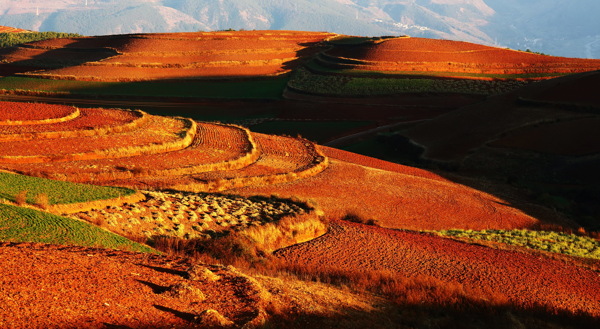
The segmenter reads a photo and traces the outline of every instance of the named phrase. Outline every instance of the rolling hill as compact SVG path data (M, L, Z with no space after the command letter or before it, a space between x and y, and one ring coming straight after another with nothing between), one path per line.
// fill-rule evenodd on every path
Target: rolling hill
M513 1L491 0L374 0L303 0L290 3L272 0L258 2L225 0L219 2L204 0L129 0L125 1L103 0L65 0L59 2L5 1L0 5L0 9L4 14L0 19L0 24L38 31L61 31L92 35L152 32L188 32L232 29L263 29L329 31L343 34L366 35L408 35L432 38L444 38L521 49L530 49L560 56L595 58L600 58L599 26L594 15L600 8L595 0L579 0L572 5L559 0Z
M9 205L0 205L0 325L22 328L55 324L66 327L329 327L418 328L595 327L600 317L597 205L598 103L595 91L600 60L555 57L464 42L413 37L354 37L332 33L267 30L113 35L93 37L70 37L31 42L0 50L0 97L13 100L0 102L0 195ZM298 135L306 133L339 146L359 144L368 152L400 157L402 165L326 146ZM99 249L152 250L131 240L151 245L165 255ZM492 14L483 1L475 1L470 9ZM436 0L439 11L457 2ZM174 1L169 4L192 7L199 2ZM87 6L100 6L111 2L89 1ZM71 206L89 199L85 208ZM286 134L268 135L261 128Z

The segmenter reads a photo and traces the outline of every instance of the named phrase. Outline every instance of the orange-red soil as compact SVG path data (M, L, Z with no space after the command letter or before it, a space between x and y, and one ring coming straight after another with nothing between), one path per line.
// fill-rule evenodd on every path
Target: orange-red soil
M184 122L181 120L165 117L155 117L141 127L133 131L102 136L79 137L75 137L56 139L39 139L20 141L5 141L0 143L2 150L2 156L13 156L28 157L41 156L66 155L80 153L93 153L97 151L135 146L153 145L171 142L181 139L177 133L185 129ZM28 162L27 158L23 158L23 162Z
M16 102L2 102L0 105L0 127L4 123L12 121L32 121L32 123L43 123L43 120L48 120L64 118L72 114L76 111L75 107L62 105L40 104Z
M27 30L11 27L5 26L0 26L0 33L18 33L29 32L31 31Z
M65 175L66 180L75 181L100 183L107 180L113 180L121 176L131 178L134 171L136 177L142 177L150 175L162 177L167 175L167 171L177 172L182 174L213 170L210 166L227 161L234 161L245 155L251 148L250 142L244 130L236 127L209 123L198 123L197 135L188 147L178 150L153 154L128 156L117 159L103 158L98 159L51 163L42 163L20 164L5 167L14 168L25 174L31 174L43 172L52 175Z
M17 138L22 136L23 138L48 135L49 132L70 132L73 136L77 136L81 131L98 130L102 130L104 134L112 129L123 129L127 130L127 126L133 122L141 119L142 115L138 112L99 108L95 109L84 109L79 109L80 113L76 118L62 122L46 124L24 125L0 125L0 140L11 138ZM39 105L30 108L37 110L44 107ZM90 132L84 132L83 135L87 134ZM21 105L26 103L17 103Z
M63 68L48 67L44 70L31 72L30 76L43 76L58 79L96 80L109 81L125 81L184 78L255 76L273 75L288 72L293 67L299 65L298 59L313 55L321 46L321 42L334 35L329 33L322 33L279 31L251 31L231 33L214 32L159 34L145 34L47 40L31 43L27 49L21 48L5 52L1 57L16 64L44 65L35 60L41 58L52 60L63 53L69 61L64 62ZM78 56L76 50L88 50Z
M538 220L511 206L510 202L480 191L459 184L441 180L437 177L428 178L415 176L423 174L408 168L407 174L370 168L338 160L332 159L327 169L315 176L289 183L273 185L266 187L248 187L231 190L233 193L245 195L268 194L276 194L282 197L296 197L307 200L314 200L329 218L340 218L350 213L358 215L365 219L376 219L383 227L433 230L455 228L473 229L510 228L523 228L535 225Z
M358 69L365 69L377 71L424 71L505 74L540 73L548 72L559 73L573 73L600 69L600 60L555 57L497 48L464 42L421 38L396 38L374 43L354 46L338 46L326 52L327 55L339 58L342 66L347 58L356 62L346 64L352 66Z
M207 327L194 322L194 317L208 309L215 309L238 325L243 325L257 316L257 293L247 279L223 267L206 266L222 278L217 281L192 281L185 278L185 270L191 265L181 260L152 255L76 247L66 247L29 244L0 243L0 266L2 273L0 277L0 328L100 328L119 327L142 328L174 328ZM187 283L203 292L207 300L186 296L178 297L165 293L171 285Z
M595 270L585 268L563 260L556 260L540 254L498 250L419 233L398 231L345 222L334 221L327 234L314 240L280 250L275 254L291 263L312 268L340 268L348 270L390 270L401 276L414 277L425 274L450 283L458 282L466 287L486 289L504 294L515 304L526 307L542 306L557 310L587 313L595 317L600 317L600 281Z

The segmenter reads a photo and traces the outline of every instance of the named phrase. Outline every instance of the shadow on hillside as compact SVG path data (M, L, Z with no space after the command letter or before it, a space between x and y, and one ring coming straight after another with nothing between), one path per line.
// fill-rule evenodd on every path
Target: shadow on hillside
M451 306L445 307L422 305L407 305L379 304L377 310L370 311L358 310L352 307L326 310L331 314L304 311L302 307L290 309L291 305L281 306L280 310L271 310L267 319L259 328L286 328L293 329L316 328L338 328L342 329L367 328L423 328L500 329L526 327L532 329L543 329L552 327L569 328L594 328L600 324L599 319L583 315L553 314L537 310L524 311L502 306L496 307L490 307L483 305L474 305L468 310L458 310ZM183 311L162 305L152 305L158 310L169 313L192 326L203 325L198 316L204 308L198 306L196 311ZM155 328L167 328L164 323L154 322L142 323L142 327ZM118 324L105 324L107 328L127 328ZM243 322L235 325L243 326Z
M81 98L80 103L63 98L57 102L87 107L99 106L133 108L140 108L152 114L186 116L199 120L231 122L250 121L256 119L290 118L296 120L372 120L382 125L392 118L396 120L426 120L451 111L454 105L476 100L454 100L449 108L444 108L438 100L431 104L424 103L426 98L398 99L398 104L405 102L417 102L408 108L367 104L340 104L315 101L294 101L281 99L289 77L250 76L241 78L225 77L218 79L160 79L151 81L108 83L67 81L71 87L52 86L55 80L44 80L39 83L40 90L47 86L53 91L60 91L61 87L75 98ZM497 188L479 180L465 177L451 165L447 166L420 162L414 145L395 135L378 141L378 145L391 145L399 158L397 162L432 170L438 174L458 183L498 196L517 208L537 218L558 217L553 212L507 196L510 189ZM10 75L43 68L55 68L76 66L114 56L116 52L108 48L95 47L89 39L76 40L60 49L49 49L29 59L8 64L0 64L0 75ZM302 43L303 48L296 53L297 59L286 62L281 67L286 70L294 69L321 49L319 43ZM580 175L579 180L597 176L597 161L580 164L571 162L572 169L568 175L576 175L583 171L578 169L584 167L590 175ZM587 200L584 206L597 212L597 195L595 189L587 190L573 190L579 200ZM549 201L550 209L556 201L552 194L544 193L544 186L532 188L531 201ZM513 172L525 167L540 168L545 170L538 170L540 176L553 174L534 161L520 162L515 158ZM19 47L0 49L0 55L20 51ZM506 175L501 184L505 184L514 179L512 175ZM27 89L33 82L29 81L16 89ZM105 41L99 42L100 47L111 38L98 38ZM365 154L385 159L385 155ZM124 36L116 42L127 42ZM562 181L569 183L570 176ZM26 44L22 49L31 49ZM27 101L37 100L28 97ZM495 159L483 159L490 162Z
M35 42L0 49L0 57L5 56L10 57L11 55L22 56L18 53L32 53L31 58L7 63L0 64L0 76L9 76L39 70L64 68L102 60L119 54L114 50L109 48L99 47L97 48L81 47L87 44L80 40L74 39L74 41L66 45L62 48L50 49L35 48Z

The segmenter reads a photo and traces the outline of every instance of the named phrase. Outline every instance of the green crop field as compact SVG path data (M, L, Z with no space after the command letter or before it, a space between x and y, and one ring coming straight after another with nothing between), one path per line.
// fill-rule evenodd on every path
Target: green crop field
M108 199L112 199L133 194L135 191L130 189L114 187L107 187L67 182L0 172L0 199L4 199L15 202L17 195L23 191L27 191L27 203L35 203L37 195L44 194L48 196L48 205L61 204L67 204L85 202Z
M74 219L58 216L40 211L10 205L0 204L0 241L9 242L28 242L95 247L132 251L157 253L158 252L144 245L136 243L121 236L111 233L93 225Z
M67 80L60 80L20 77L5 77L0 79L0 90L11 91L17 90L52 93L64 93L72 95L95 96L132 96L167 97L226 99L280 99L289 77L281 77L270 79L229 81L193 80L183 81L156 81L122 82L81 81Z
M409 93L454 93L484 95L498 94L509 91L521 86L524 82L514 81L459 79L444 79L387 75L375 76L369 76L338 74L318 74L305 69L298 69L289 82L289 86L298 90L316 94L339 96L376 96Z
M313 60L306 64L307 67L316 72L341 74L345 75L360 76L394 77L395 76L419 76L424 77L428 76L435 77L450 77L473 78L509 79L520 79L543 78L557 77L569 75L569 73L558 73L554 72L540 73L505 74L470 73L462 72L434 71L382 71L353 69L342 69L326 67Z
M49 32L28 32L26 33L0 33L0 47L9 47L25 43L36 41L58 38L80 37L82 35L71 33Z
M600 242L592 238L557 232L522 230L485 230L481 231L463 230L447 230L438 232L440 234L446 236L498 242L518 246L573 256L597 259L600 259Z

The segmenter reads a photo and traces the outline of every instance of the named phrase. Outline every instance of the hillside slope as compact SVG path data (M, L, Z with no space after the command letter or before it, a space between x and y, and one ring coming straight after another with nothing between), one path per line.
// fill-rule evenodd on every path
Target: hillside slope
M415 0L411 1L393 0L301 0L290 3L272 0L258 2L226 0L217 2L206 0L130 0L124 1L102 0L47 2L21 1L11 0L0 3L0 10L5 14L0 17L0 24L33 30L74 32L89 35L150 32L176 32L205 30L238 29L286 29L320 31L330 31L345 34L368 35L399 35L404 34L433 38L446 38L521 49L529 49L562 56L600 58L599 26L594 14L600 10L596 0L579 0L575 6L559 0L514 1L492 0Z

